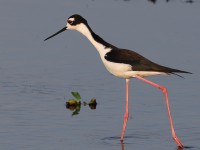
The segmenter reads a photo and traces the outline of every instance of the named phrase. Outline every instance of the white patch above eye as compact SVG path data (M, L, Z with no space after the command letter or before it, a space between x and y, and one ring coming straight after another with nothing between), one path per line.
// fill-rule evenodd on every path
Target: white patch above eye
M67 21L66 26L69 30L70 29L70 25L71 27L73 22L74 22L75 18L69 18Z
M68 20L72 21L72 22L76 19L74 18L69 18Z

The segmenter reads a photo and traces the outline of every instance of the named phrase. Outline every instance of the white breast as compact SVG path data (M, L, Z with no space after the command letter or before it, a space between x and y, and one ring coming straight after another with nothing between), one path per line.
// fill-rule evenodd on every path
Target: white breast
M102 61L108 71L112 74L118 77L127 78L129 78L126 73L129 71L131 71L131 65L120 63L111 62L105 59L106 52L107 54L110 50L111 52L111 48L104 48L98 51L100 55Z

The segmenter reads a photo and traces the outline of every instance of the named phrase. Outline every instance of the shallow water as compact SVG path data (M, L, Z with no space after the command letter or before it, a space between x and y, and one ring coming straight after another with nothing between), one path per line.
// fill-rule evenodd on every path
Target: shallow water
M78 13L86 17L93 30L107 41L117 46L134 50L160 64L192 72L192 76L185 74L183 79L176 76L158 77L147 78L167 87L176 131L185 146L190 146L192 150L200 149L200 109L199 78L200 71L199 67L200 47L199 41L200 37L200 5L198 1L192 4L188 4L181 1L173 1L169 3L159 1L155 4L145 1L63 1L19 1L0 1L0 16L1 20L0 29L0 115L0 149L8 150L17 149L26 149L30 150L41 149L69 149L73 150L88 149L107 149L111 150L122 149L168 149L178 149L172 140L163 96L160 91L135 79L131 80L130 99L130 118L125 136L124 146L120 143L119 138L121 131L125 100L125 81L114 77L106 71L99 58L98 54L85 37L76 32L68 31L44 43L44 39L64 26L67 18L74 13ZM93 97L97 99L97 108L93 111L87 107L81 107L79 115L71 116L72 112L65 107L66 100L72 97L70 91L79 91L84 101L88 101Z

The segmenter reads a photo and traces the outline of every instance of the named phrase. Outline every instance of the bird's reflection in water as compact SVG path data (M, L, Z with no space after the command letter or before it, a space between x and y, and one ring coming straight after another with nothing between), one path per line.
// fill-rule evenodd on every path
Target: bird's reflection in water
M122 143L121 141L121 150L125 150L124 145L123 141ZM178 150L183 150L183 147L178 146L177 149ZM190 147L184 147L187 148L192 148Z
M102 140L104 144L119 145L121 149L122 150L126 150L126 148L125 148L127 144L129 145L131 145L129 144L134 145L137 143L132 143L128 142L128 144L125 140L125 144L123 141L120 141L120 137L116 137L118 136L114 137L106 137L102 139ZM190 149L195 147L189 146L184 146L183 148L178 146L177 145L177 150ZM134 140L134 136L126 136L126 140L128 138L129 140L130 138ZM146 138L141 138L144 139ZM133 147L135 146L131 146Z
M178 145L177 150L183 150L184 148L193 148L191 147L186 147L182 148L184 147L179 147ZM123 142L121 142L121 150L125 150L125 147Z
M125 150L124 147L124 143L122 141L121 143L121 150Z
M179 147L178 145L177 150L183 150L183 147Z
M194 3L196 1L194 0L183 0L183 2L188 3ZM147 1L151 2L155 4L157 1L158 0L149 0ZM172 0L166 0L166 2L170 2ZM173 1L174 1L175 0L173 0Z

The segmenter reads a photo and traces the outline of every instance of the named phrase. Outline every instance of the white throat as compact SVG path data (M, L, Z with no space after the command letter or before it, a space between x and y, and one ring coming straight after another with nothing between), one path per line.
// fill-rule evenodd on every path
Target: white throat
M97 50L101 56L103 52L104 54L108 52L109 50L110 52L110 48L106 48L106 46L96 41L95 40L92 35L90 31L87 27L86 25L81 23L82 24L79 24L77 28L75 30L79 31L81 33L88 38L88 39Z
M119 71L117 70L123 68L124 67L120 65L112 62L107 61L105 58L106 53L107 53L113 49L111 47L107 47L101 43L97 42L93 37L91 32L90 31L87 27L87 26L83 24L79 24L79 25L75 27L77 28L73 28L78 31L88 38L88 39L93 45L97 50L99 52L100 56L101 59L103 63L107 69L110 73L115 75L118 76L125 76L121 74L123 73L118 73ZM128 68L129 70L129 65Z

